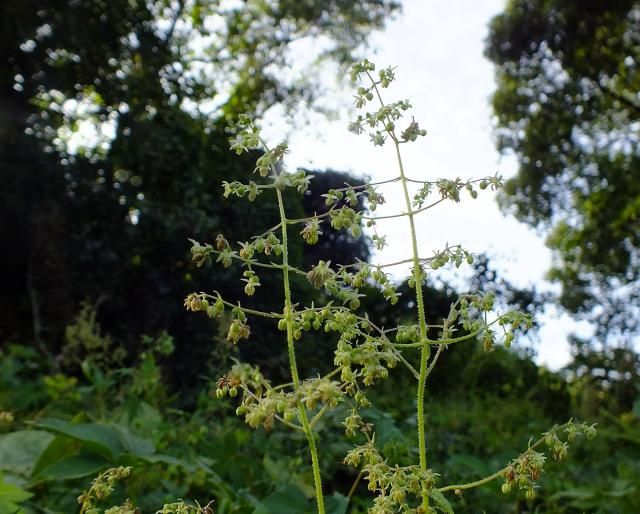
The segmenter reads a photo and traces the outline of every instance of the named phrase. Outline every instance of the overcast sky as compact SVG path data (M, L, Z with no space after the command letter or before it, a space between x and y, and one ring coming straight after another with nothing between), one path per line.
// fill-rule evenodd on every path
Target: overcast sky
M374 35L371 40L371 60L382 67L397 66L397 83L386 91L387 100L411 99L416 119L429 133L417 143L403 146L407 175L420 179L480 177L499 173L508 178L516 172L515 159L498 155L492 138L490 97L494 89L493 66L482 56L488 21L504 7L504 0L403 0L403 14L388 24L385 31ZM500 273L518 286L534 284L540 289L549 290L551 285L543 280L552 261L542 237L528 227L500 214L493 194L485 191L475 201L466 196L460 204L447 203L420 216L418 224L420 254L427 257L447 243L461 245L474 253L487 253ZM348 114L344 109L338 120L331 121L312 115L312 125L290 135L291 152L287 166L350 171L357 175L370 175L374 181L397 176L397 170L392 146L372 147L366 135L356 136L347 133ZM554 369L564 365L569 359L566 335L578 326L567 318L548 313L539 320L543 323L537 359ZM406 219L379 224L379 231L387 234L388 248L374 257L374 262L383 263L405 258L410 251L408 225ZM383 214L395 213L404 210L398 184L384 190L387 201ZM278 123L271 127L271 138L277 139ZM349 90L337 91L335 95L350 95ZM325 84L334 85L335 78L327 78ZM396 271L406 274L409 269Z

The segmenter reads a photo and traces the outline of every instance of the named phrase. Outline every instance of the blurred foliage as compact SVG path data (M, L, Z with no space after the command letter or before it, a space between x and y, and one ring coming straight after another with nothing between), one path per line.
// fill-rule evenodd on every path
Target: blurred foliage
M222 273L194 269L188 254L188 236L208 240L224 229L240 239L255 233L256 226L276 222L276 208L258 199L252 211L220 199L220 181L237 179L253 169L256 156L240 157L228 152L226 121L239 112L261 113L278 102L294 112L298 102L309 103L320 90L309 71L322 69L316 61L297 77L290 71L298 45L309 45L316 60L346 65L370 31L381 26L399 6L391 0L224 2L193 0L165 1L48 1L3 2L0 8L0 232L2 244L0 341L29 339L63 371L70 363L60 343L70 346L75 336L61 337L82 303L95 306L98 321L132 354L141 349L139 335L170 331L179 350L173 357L170 381L185 392L205 370L215 325L185 315L180 301L195 283L204 288L215 287L232 299L237 289ZM274 331L266 326L259 330L261 354L242 356L269 361L277 368L280 354L272 345ZM364 241L340 237L344 260L368 257ZM261 294L255 296L266 311L280 305L277 295ZM300 202L290 198L288 204L302 213ZM301 244L291 252L300 261L303 252Z
M629 0L618 1L510 0L503 12L492 20L485 53L497 68L497 90L493 98L493 106L497 119L497 145L502 152L514 152L519 164L518 174L507 182L501 202L503 208L528 224L544 229L548 235L548 245L554 252L554 266L549 276L562 285L561 302L568 310L585 314L598 324L600 339L624 341L626 332L637 333L639 328L637 304L640 297L640 102L637 93L640 88L640 2Z
M172 360L174 348L172 338L165 334L157 338L144 337L141 351L127 368L89 356L65 374L52 372L50 361L29 347L15 344L5 347L0 356L0 473L0 512L65 513L78 511L76 498L97 474L119 466L132 466L131 475L122 480L102 507L122 504L127 498L143 512L153 512L163 504L183 499L186 503L206 505L211 499L216 513L299 514L310 512L313 501L313 480L306 461L304 436L283 431L251 431L233 413L233 401L215 400L216 376L202 381L190 410L177 409L162 371ZM566 462L551 466L534 503L501 494L499 482L466 493L452 503L457 513L497 512L512 513L636 513L640 496L640 380L638 373L602 376L601 370L612 362L584 347L583 359L598 360L601 367L569 369L556 374L535 365L530 357L499 349L489 355L472 347L452 347L443 355L441 367L429 377L432 394L428 402L429 448L433 467L447 480L472 480L497 470L526 446L529 435L542 432L572 414L598 423L598 438L585 447L577 443ZM375 424L376 443L390 463L408 463L418 449L415 439L415 398L397 395L407 377L394 372L371 399L380 407L364 410L365 421ZM328 434L320 440L329 512L333 514L363 514L369 504L366 483L357 483L350 501L347 496L356 478L354 470L340 463L353 443L345 440L337 422L345 413L335 412L321 422ZM96 329L78 331L91 317L85 308L69 330L86 338L78 355L95 339L109 337ZM636 390L630 406L621 401L620 391Z

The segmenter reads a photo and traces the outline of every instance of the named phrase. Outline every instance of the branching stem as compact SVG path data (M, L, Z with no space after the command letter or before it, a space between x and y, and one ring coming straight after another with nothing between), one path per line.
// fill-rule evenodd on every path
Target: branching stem
M450 485L437 489L441 492L464 490L478 487L496 479L504 475L509 466L509 464L496 472L482 479L467 483ZM529 445L528 451L529 450L535 449L544 443L546 437L546 433L534 443ZM568 422L555 427L548 433L555 433L561 431L571 423Z
M427 472L426 440L424 407L425 397L425 387L427 375L427 365L430 354L430 347L427 341L427 327L422 286L423 282L423 275L420 260L413 208L400 149L400 142L394 131L387 131L394 144L401 181L410 227L413 263L413 276L415 284L420 340L422 342L417 392L417 416L420 470ZM380 104L384 108L385 104L380 93L377 83L368 71L367 73L376 93ZM422 494L422 508L426 513L430 512L429 505L429 497L426 489Z
M288 354L292 379L294 388L297 392L300 388L300 381L298 371L294 345L293 326L293 312L289 274L287 228L287 220L281 191L276 189L278 203L282 230L282 260L283 282L285 297L285 307L284 312L286 321ZM325 514L325 511L318 455L314 435L307 414L305 406L302 402L298 401L298 409L300 421L308 442L311 455L314 480L315 485L318 514Z
M408 216L410 218L417 214L432 208L436 206L445 200L445 198L442 198L436 201L435 201L430 204L412 211L412 206L410 202L407 210L409 211L390 215L374 216L363 216L362 219L367 220L379 220L399 218ZM402 184L406 185L405 183Z

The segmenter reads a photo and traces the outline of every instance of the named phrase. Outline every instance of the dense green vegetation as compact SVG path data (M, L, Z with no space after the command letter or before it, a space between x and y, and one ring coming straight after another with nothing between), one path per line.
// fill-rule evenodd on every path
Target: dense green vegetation
M318 57L344 64L369 30L381 25L396 4L390 1L288 2L255 2L226 6L211 2L109 2L52 2L4 2L0 11L2 30L0 44L0 111L3 115L0 136L0 240L11 243L3 249L0 340L31 341L55 363L65 327L73 318L83 301L98 305L101 323L129 349L139 348L140 335L170 331L178 348L172 371L172 380L189 382L204 370L198 368L212 339L209 327L185 314L180 301L196 281L204 289L215 283L223 293L233 287L222 274L201 273L189 264L187 238L213 234L223 225L240 240L254 233L260 222L276 218L277 208L259 201L252 213L220 198L221 181L238 179L253 165L253 156L235 156L228 151L226 126L237 112L262 112L266 106L285 99L292 109L299 102L312 100L314 87L284 75L293 42L323 40ZM76 145L68 141L80 129L97 131L96 141ZM205 100L215 103L217 108L191 107ZM265 294L265 308L275 299Z
M302 513L312 511L313 482L304 453L304 437L281 431L250 430L234 415L235 404L213 398L219 371L213 369L194 396L194 407L177 409L175 396L167 387L166 369L171 369L173 342L167 334L141 341L144 351L127 367L112 360L120 343L104 334L94 322L92 311L85 308L68 330L62 346L71 363L65 374L53 372L47 358L25 345L4 346L0 371L2 384L1 405L13 416L3 415L0 439L0 468L3 474L0 499L2 512L13 512L9 502L22 505L25 512L76 512L78 495L100 471L123 464L134 468L105 506L130 498L143 512L155 512L159 505L181 498L203 504L215 499L216 512ZM638 511L640 402L624 403L620 400L640 386L639 376L611 378L605 383L599 371L610 368L612 361L598 354L585 355L593 369L573 379L536 367L529 358L498 349L495 353L451 347L431 377L431 399L426 405L433 465L445 476L468 481L494 471L516 455L513 449L525 445L528 438L571 415L599 422L598 438L587 445L577 444L566 461L549 467L536 502L527 506L524 500L502 494L498 484L464 494L455 512L633 513ZM394 373L372 398L378 408L365 414L375 424L379 445L389 457L402 464L415 452L413 398L399 399L396 392L407 385ZM328 512L345 512L346 498L357 475L340 462L351 446L336 426L340 411L325 424L334 426L335 436L321 438ZM356 487L348 512L363 512L369 495L363 482ZM435 314L448 298L430 290L429 309ZM637 368L637 356L627 355L617 359ZM224 367L234 355L216 363Z
M640 87L640 3L632 0L618 1L510 0L503 13L492 20L485 54L496 65L498 88L492 100L498 127L497 133L498 145L502 151L515 153L519 163L518 175L508 182L502 202L504 209L515 214L520 220L544 230L556 260L550 276L562 286L561 303L568 309L594 320L600 327L599 340L621 344L638 332L639 265L640 161L638 150L640 103L637 93Z
M233 346L224 341L232 317L210 318L184 313L182 300L191 290L217 290L230 299L243 298L242 285L223 269L197 267L190 259L188 237L212 241L220 230L236 242L277 223L277 205L263 199L241 204L222 198L221 180L245 180L260 152L238 156L228 151L228 124L242 111L260 115L270 105L281 101L293 112L298 102L314 101L313 83L285 78L291 45L300 40L323 40L321 58L344 65L370 31L381 26L398 5L388 0L233 2L45 1L11 1L0 4L0 237L3 259L0 274L0 514L70 513L79 511L78 497L107 469L130 466L108 499L96 502L97 513L130 500L134 507L117 513L154 512L164 504L209 504L216 513L299 514L314 511L314 487L304 435L280 430L251 430L234 414L238 402L216 399L217 380L238 360L254 363L273 381L290 376L281 333L270 323L252 323L251 343ZM598 148L586 155L570 137L570 149L552 146L556 136L592 121L594 131L634 132L634 66L620 66L636 50L637 6L633 3L588 2L578 10L561 2L510 2L504 15L493 22L488 55L502 66L495 106L504 128L526 119L520 80L535 89L544 73L534 55L528 65L523 57L542 41L561 59L571 93L555 91L527 123L527 140L505 137L503 147L516 149L523 168L506 193L515 195L521 219L554 225L552 243L561 256L556 274L565 284L564 304L571 308L589 310L606 298L604 319L627 331L637 330L632 309L620 309L610 287L623 280L632 299L637 281L637 163L633 154ZM640 502L640 358L627 344L600 349L591 341L575 342L573 363L556 374L536 365L524 349L484 353L480 345L448 348L429 378L426 417L430 464L447 483L471 481L492 473L517 456L530 438L571 417L598 424L598 439L574 444L566 461L548 464L535 500L501 493L499 482L451 498L456 513L638 513ZM369 393L374 407L360 411L376 428L376 443L391 464L414 462L417 455L415 397L404 374L395 372ZM319 441L327 513L364 513L372 504L366 482L342 460L353 445L340 425L347 412L340 407L321 420L323 436ZM315 246L290 241L290 260L304 269L323 259L341 265L369 259L369 239L326 227ZM327 210L321 192L360 180L337 171L315 171L309 195L286 194L288 213L310 216ZM363 297L359 308L388 327L411 319L413 290L403 282L398 304L392 307L375 294ZM298 349L303 374L321 373L332 358L334 340L312 331ZM443 320L458 293L444 284L428 283L424 294L428 319ZM283 310L277 281L264 274L252 302L267 312ZM532 295L501 284L506 304L532 309ZM293 280L294 297L307 303L323 295L305 280ZM75 145L72 135L81 125L105 128L93 143ZM472 287L489 288L490 267L481 259ZM581 178L589 187L568 204L566 184ZM557 213L569 207L581 224L561 224ZM584 76L602 88L586 96ZM585 173L591 158L598 174Z

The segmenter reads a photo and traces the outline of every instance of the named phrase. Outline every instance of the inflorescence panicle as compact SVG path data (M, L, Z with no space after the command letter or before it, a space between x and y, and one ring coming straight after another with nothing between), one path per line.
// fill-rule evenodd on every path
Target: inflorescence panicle
M595 436L595 427L572 422L553 428L497 473L467 484L441 485L439 475L428 466L424 410L425 382L443 351L451 344L479 342L485 351L492 351L498 343L509 349L520 331L528 330L534 322L529 315L515 310L499 311L495 293L472 292L463 294L451 305L447 319L428 324L423 294L428 275L448 265L458 267L474 263L473 253L459 245L448 245L428 256L420 255L414 218L446 201L461 202L465 193L474 200L481 191L500 189L503 180L499 175L466 179L417 180L407 176L401 156L401 146L425 136L426 132L413 117L406 117L412 106L407 100L385 102L381 93L395 81L395 68L377 69L367 60L353 65L348 76L357 84L353 103L360 112L348 126L350 133L367 135L374 146L394 145L399 174L379 182L331 189L323 193L327 212L303 218L287 218L282 192L288 188L301 194L312 187L311 176L302 170L288 172L284 163L288 146L282 143L270 148L263 139L259 128L249 116L241 116L236 122L230 148L237 153L260 151L253 172L256 180L223 182L224 196L253 201L260 195L272 194L279 207L280 223L247 241L232 243L223 233L207 244L191 240L192 261L198 266L214 261L240 273L244 296L241 300L224 299L218 292L194 292L185 298L185 308L216 318L229 313L227 341L235 345L251 338L251 317L270 318L285 335L283 340L288 349L292 382L274 386L256 366L238 362L216 382L216 398L233 397L238 404L236 411L252 427L272 430L278 425L304 433L309 445L319 514L325 514L316 443L319 419L340 404L348 407L342 424L347 438L366 441L349 452L344 463L360 469L374 495L371 514L398 513L454 512L445 493L462 491L502 478L502 491L522 490L527 499L533 498L547 458L541 447L546 443L550 456L557 460L565 457L569 443L582 434L588 438ZM404 367L416 380L419 461L407 467L391 466L375 442L375 429L360 410L370 405L368 389L388 377L395 367ZM327 229L342 230L357 238L366 230L377 250L386 246L385 236L376 231L377 220L406 217L412 230L411 254L407 259L383 264L357 263L338 266L321 259L306 270L291 266L288 259L289 237L301 237L305 244L314 245ZM415 294L416 313L413 322L384 328L360 311L364 288L374 286L391 306L399 300L398 284L386 270L399 264L412 266L408 284ZM310 331L323 331L336 337L332 371L323 376L299 377L294 346ZM261 273L276 273L282 277L284 305L281 312L262 312L247 306L259 285ZM318 290L325 304L304 306L294 302L289 280L291 273L303 277ZM381 216L379 207L385 204L384 189L400 185L406 201L404 211ZM413 351L419 354L420 368L414 368L406 356Z

